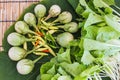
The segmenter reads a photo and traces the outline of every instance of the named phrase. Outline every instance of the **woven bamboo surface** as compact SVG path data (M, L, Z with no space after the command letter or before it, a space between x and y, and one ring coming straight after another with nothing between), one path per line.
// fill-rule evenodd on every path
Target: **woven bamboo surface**
M0 0L0 52L2 49L2 40L4 36L4 31L5 33L6 29L8 29L9 26L16 21L19 16L20 14L21 16L21 14L25 8L29 6L31 4L40 1L38 0Z

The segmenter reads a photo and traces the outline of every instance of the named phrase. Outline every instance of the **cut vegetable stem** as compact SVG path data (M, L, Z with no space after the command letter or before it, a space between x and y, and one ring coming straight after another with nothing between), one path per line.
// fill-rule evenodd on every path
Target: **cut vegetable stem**
M45 56L41 56L39 57L33 61L35 63L39 60Z

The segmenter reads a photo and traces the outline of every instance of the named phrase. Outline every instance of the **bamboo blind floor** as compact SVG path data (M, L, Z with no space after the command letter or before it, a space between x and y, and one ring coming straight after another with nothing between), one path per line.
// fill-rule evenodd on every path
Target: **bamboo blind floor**
M0 0L0 52L2 49L2 40L4 36L4 34L6 30L6 28L7 30L9 26L16 21L19 16L20 14L21 16L21 14L25 8L29 6L30 4L38 2L40 0Z

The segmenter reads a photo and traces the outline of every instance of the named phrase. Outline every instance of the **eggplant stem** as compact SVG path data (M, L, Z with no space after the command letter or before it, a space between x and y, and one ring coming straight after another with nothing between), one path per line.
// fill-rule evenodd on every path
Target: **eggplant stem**
M46 21L51 18L51 15L50 14L43 20Z
M35 63L39 60L45 56L41 56L39 57L33 61Z

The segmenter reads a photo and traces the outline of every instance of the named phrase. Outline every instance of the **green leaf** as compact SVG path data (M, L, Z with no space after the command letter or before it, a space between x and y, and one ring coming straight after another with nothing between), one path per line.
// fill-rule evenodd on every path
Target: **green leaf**
M60 54L58 54L57 58L58 62L66 62L71 63L70 53L70 49L67 49L64 53Z
M59 67L58 70L59 73L63 75L68 75L62 67Z
M57 73L58 74L56 74L50 79L53 80L58 80L58 77L62 76L61 75Z
M43 64L40 69L40 73L42 74L46 74L49 69L52 68L53 64L54 66L54 63L48 62L44 64Z
M96 39L97 40L103 42L105 42L112 39L119 39L120 35L120 33L116 31L112 28L108 26L104 27L99 28L98 33Z
M99 29L99 27L93 26L89 26L83 31L86 31L86 33L84 34L81 35L86 38L93 39L95 40Z
M88 65L92 63L95 59L90 53L89 51L85 50L84 49L83 57L82 55L81 62L83 62L83 64Z
M78 76L77 76L73 79L76 80L88 80L88 78L86 77L81 77L80 75Z
M87 18L90 13L95 13L87 4L85 0L79 0L79 3L86 8L85 9L85 10L82 14L83 17Z
M72 6L74 9L75 10L79 2L79 0L68 0L68 1Z
M75 62L71 64L64 62L59 64L61 65L60 66L68 73L75 77L76 76L80 74L86 67L84 65L80 64L77 62Z
M105 43L98 41L90 39L84 39L83 46L85 50L108 50L115 49L119 49L120 47L119 45L116 45Z
M116 53L120 51L120 45L116 44L112 44L103 42L95 41L97 40L88 39L84 39L84 44L83 42L84 50L98 50L103 51L104 55L106 56L111 55L109 56L114 55L116 54Z
M71 77L67 75L68 76L61 76L56 80L72 80L72 78Z
M80 75L82 77L88 77L96 72L99 72L100 70L100 66L97 65L95 66L90 67L83 71Z
M55 65L53 65L52 68L51 68L46 72L49 74L55 75L56 73Z
M104 2L102 1L104 0L94 0L93 2L95 6L96 7L100 7L100 8L104 7L105 8L110 6L108 5Z
M102 16L96 14L90 13L84 25L84 29L85 28L93 24L101 22L104 20Z
M104 18L107 24L108 25L117 31L120 32L120 26L119 28L120 24L117 20L117 17L115 15L109 14L107 15L105 15Z
M109 5L114 5L115 4L115 0L102 0Z
M48 74L42 74L40 80L51 80L51 79L53 76L54 75Z

